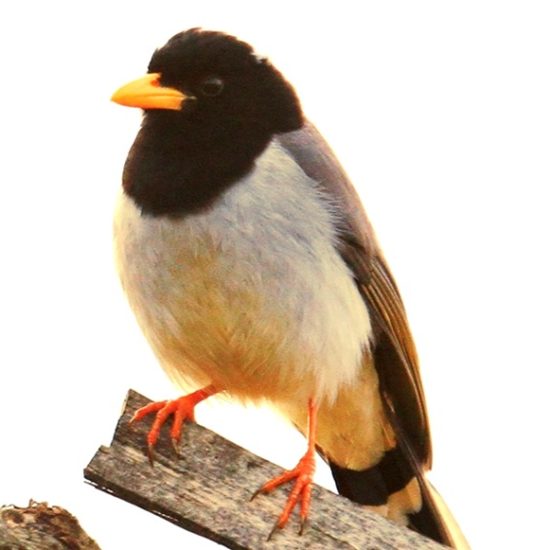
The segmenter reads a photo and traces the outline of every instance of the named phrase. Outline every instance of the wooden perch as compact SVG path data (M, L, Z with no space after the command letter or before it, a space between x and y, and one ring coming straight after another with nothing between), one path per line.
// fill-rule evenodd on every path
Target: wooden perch
M47 549L70 550L100 550L99 546L83 531L77 519L66 510L58 506L50 506L43 502L36 502L31 500L27 507L5 506L0 507L0 550L42 550Z
M409 530L389 522L365 508L315 485L309 521L303 536L298 536L298 520L294 516L285 529L277 532L268 543L267 536L283 506L288 492L283 489L269 495L260 495L252 503L249 499L255 490L268 479L281 473L281 468L258 457L216 434L196 424L186 424L181 443L181 455L177 457L165 432L156 447L156 461L153 468L148 461L145 439L149 422L140 422L130 428L129 421L136 409L148 403L148 399L130 390L110 448L101 446L84 472L85 478L98 488L165 518L182 527L232 549L276 550L301 548L374 550L407 549L440 550L444 547Z

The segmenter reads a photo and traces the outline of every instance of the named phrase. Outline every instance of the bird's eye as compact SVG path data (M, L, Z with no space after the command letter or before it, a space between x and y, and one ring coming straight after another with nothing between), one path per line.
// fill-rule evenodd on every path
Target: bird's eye
M200 87L201 92L206 96L213 97L219 95L223 91L224 87L224 81L218 77L213 76L205 79L201 82Z

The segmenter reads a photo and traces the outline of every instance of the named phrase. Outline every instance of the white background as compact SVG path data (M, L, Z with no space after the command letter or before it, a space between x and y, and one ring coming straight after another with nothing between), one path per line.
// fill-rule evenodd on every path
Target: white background
M0 15L0 146L1 254L0 503L24 505L29 497L68 507L105 550L167 547L212 548L213 544L196 539L164 521L83 484L82 470L100 444L108 443L126 391L130 386L155 399L176 396L140 335L118 286L111 259L111 217L123 162L140 121L139 111L113 105L108 99L116 87L144 73L152 51L179 30L198 25L237 34L268 55L298 88L306 111L329 140L360 191L403 293L420 353L434 436L435 464L432 479L447 500L475 548L541 548L547 543L548 490L547 413L549 372L548 205L550 134L550 18L544 2L241 2L161 2L113 2L110 7L76 2L4 3ZM292 467L303 451L304 441L287 425L255 411L204 404L197 413L200 421L284 466Z

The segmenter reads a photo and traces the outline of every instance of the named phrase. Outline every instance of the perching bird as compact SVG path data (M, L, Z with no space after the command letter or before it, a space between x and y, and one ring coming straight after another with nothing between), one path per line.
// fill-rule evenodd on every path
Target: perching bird
M179 399L150 405L137 413L136 420L154 411L157 415L147 441L151 453L165 418L175 415L171 438L177 442L184 419L193 419L194 405L219 391L244 401L269 401L308 436L307 452L294 469L260 488L266 493L283 483L294 480L294 489L274 529L283 527L298 502L303 526L309 509L316 448L329 463L340 493L438 541L460 548L468 547L448 511L425 477L432 460L429 426L417 358L401 298L359 200L341 166L317 130L305 118L293 88L267 59L257 56L249 45L223 33L193 29L175 35L152 56L146 76L119 89L113 97L114 102L144 109L142 125L124 167L123 188L115 219L115 248L121 280L139 324L166 372L176 383L191 384L198 390Z

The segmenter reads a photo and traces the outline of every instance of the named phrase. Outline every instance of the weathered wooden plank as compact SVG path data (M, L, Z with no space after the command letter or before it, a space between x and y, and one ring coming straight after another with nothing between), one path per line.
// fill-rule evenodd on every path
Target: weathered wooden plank
M283 530L277 532L268 543L267 536L283 506L288 491L281 489L270 495L261 495L251 502L250 498L255 489L268 479L280 473L282 469L258 457L216 434L196 424L185 424L180 456L176 455L165 432L159 440L154 468L149 464L146 451L145 436L150 424L145 421L130 427L129 421L135 410L150 401L135 392L129 391L123 414L119 420L111 446L100 448L84 472L85 478L98 488L141 507L191 531L233 549L275 550L286 549L416 549L437 550L443 547L409 530L391 523L346 499L317 486L313 490L313 503L308 525L303 536L298 535L297 517Z
M77 519L65 509L58 506L51 506L43 502L36 502L31 500L27 507L7 506L0 507L0 550L100 550L98 545L82 529Z

